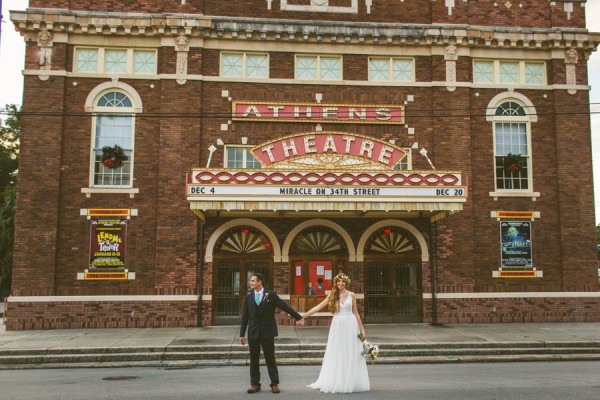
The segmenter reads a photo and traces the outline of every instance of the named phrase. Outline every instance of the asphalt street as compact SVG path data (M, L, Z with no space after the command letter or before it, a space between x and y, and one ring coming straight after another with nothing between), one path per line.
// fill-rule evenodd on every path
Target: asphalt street
M37 399L49 400L142 399L273 399L277 397L288 400L325 399L337 399L476 400L551 400L555 399L584 400L600 400L600 362L526 362L522 363L369 365L372 390L367 393L329 395L308 389L304 386L316 380L320 366L281 366L280 370L282 394L276 395L266 391L251 395L245 393L249 380L248 367L214 367L187 369L123 368L119 369L61 369L0 371L0 398L4 400ZM263 379L263 386L268 387L268 381ZM266 368L262 367L261 371L266 377Z

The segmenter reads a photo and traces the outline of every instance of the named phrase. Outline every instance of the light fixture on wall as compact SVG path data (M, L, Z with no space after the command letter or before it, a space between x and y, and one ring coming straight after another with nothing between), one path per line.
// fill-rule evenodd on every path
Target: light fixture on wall
M211 145L208 149L210 153L209 154L209 155L206 167L208 169L210 165L213 153L218 149L213 145L211 143Z
M423 147L420 151L420 154L424 157L425 157L432 169L433 170L435 170L436 169L432 162L428 156L428 151L424 148Z

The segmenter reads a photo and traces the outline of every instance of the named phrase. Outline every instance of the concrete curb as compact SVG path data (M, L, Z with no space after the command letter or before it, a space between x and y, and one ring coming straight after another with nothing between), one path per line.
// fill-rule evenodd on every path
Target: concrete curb
M149 368L180 369L209 368L232 366L249 366L249 360L232 360L222 361L206 360L204 361L138 361L108 362L58 363L18 364L0 364L0 370L52 369L95 368ZM368 365L413 364L437 364L460 363L490 363L513 362L535 362L576 361L600 361L600 354L588 355L544 355L506 356L502 355L481 357L475 356L447 357L443 356L435 357L410 357L396 358L382 357L375 361L369 361ZM278 366L298 366L321 365L322 358L314 359L278 359Z

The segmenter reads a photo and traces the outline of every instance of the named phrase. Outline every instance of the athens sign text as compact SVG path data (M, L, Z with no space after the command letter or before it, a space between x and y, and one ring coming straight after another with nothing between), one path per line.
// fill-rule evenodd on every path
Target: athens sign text
M239 121L259 121L266 122L270 121L285 122L347 123L370 124L404 124L404 107L398 105L342 104L308 103L283 103L263 102L233 101L233 119Z

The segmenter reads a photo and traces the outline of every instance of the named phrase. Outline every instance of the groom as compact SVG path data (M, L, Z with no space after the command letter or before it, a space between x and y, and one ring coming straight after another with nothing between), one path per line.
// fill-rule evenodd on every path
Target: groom
M245 345L245 333L248 326L248 341L250 353L250 370L251 386L246 392L255 393L261 391L259 362L260 348L262 348L271 383L271 392L280 394L279 379L274 350L274 337L278 336L277 326L275 320L275 308L277 307L288 313L299 322L302 317L273 291L267 290L264 286L264 276L258 272L251 276L250 285L253 290L246 296L244 300L240 331L240 343ZM303 326L303 321L297 323Z

